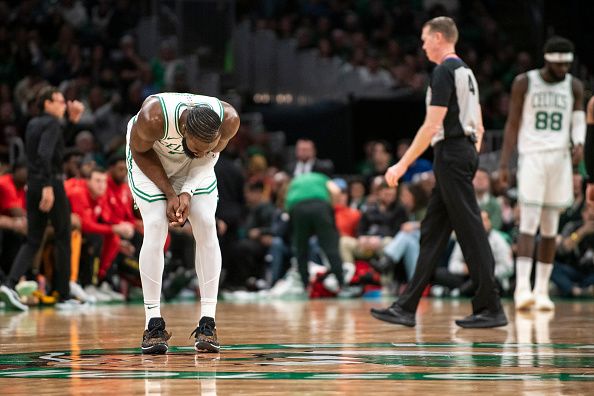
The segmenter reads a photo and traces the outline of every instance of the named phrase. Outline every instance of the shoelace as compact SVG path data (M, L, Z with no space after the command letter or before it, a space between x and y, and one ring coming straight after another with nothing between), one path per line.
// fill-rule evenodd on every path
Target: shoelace
M190 337L194 336L195 334L197 338L198 333L201 333L207 336L213 336L214 334L214 326L212 326L210 322L205 322L197 327L191 334Z
M155 327L155 328L148 330L147 338L167 338L168 340L167 334L164 329L158 328L160 327Z

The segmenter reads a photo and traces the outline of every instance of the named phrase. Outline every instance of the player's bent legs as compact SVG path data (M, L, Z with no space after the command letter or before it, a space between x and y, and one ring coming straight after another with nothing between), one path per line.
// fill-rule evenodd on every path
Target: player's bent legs
M162 278L164 267L164 255L163 250L168 231L168 220L166 216L166 201L162 200L151 202L136 198L136 202L143 218L144 236L139 258L140 270L140 274L142 285L146 318L145 328L148 328L149 319L157 317L161 317L160 308L160 299L162 282Z
M210 317L215 318L219 280L221 269L221 253L217 236L215 215L218 198L218 190L212 192L208 194L194 195L191 200L191 206L189 216L189 220L191 224L196 244L195 265L199 283L201 302L201 317Z

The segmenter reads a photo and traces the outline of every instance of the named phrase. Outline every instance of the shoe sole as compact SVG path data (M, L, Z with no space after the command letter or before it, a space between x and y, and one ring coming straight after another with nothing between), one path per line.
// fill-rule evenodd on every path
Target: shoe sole
M528 310L535 304L535 300L533 298L531 299L527 299L519 303L514 300L515 308L517 310Z
M395 324L403 325L409 327L415 327L416 323L407 322L403 321L396 320L393 316L389 315L386 315L372 311L371 310L371 315L376 319Z
M199 341L195 343L194 347L196 352L217 353L221 352L220 351L220 346L217 346L204 341Z
M0 300L4 302L6 306L6 308L12 308L16 310L21 311L23 312L28 311L28 307L25 305L21 303L17 303L12 299L15 298L11 295L2 291L0 291Z
M168 345L164 344L158 344L148 347L143 347L141 346L142 353L145 354L166 354L168 350Z
M455 321L456 325L463 328L493 328L506 326L509 322L505 321L494 323L482 323L462 324L458 322L460 321Z

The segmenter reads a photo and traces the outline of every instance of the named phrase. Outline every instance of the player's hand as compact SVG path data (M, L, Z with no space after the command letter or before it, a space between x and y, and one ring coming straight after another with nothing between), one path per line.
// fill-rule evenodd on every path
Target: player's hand
M594 183L589 183L587 184L586 193L586 200L588 205L593 206L594 206Z
M572 148L572 163L574 167L577 167L582 160L583 158L583 147L580 143L580 145L577 145Z
M177 224L177 218L176 213L178 209L180 203L179 201L179 197L176 195L172 195L167 197L166 215L170 225L175 224Z
M398 163L388 168L385 174L385 178L387 183L390 187L396 187L400 178L406 173L407 167L399 162Z
M506 191L509 187L509 169L506 167L500 167L499 172L499 182L501 186Z
M225 235L225 232L226 234L228 228L227 223L220 219L218 219L216 220L217 228L217 234L220 236Z
M175 215L175 222L170 223L171 226L183 226L186 221L189 214L190 204L191 197L189 193L184 192L178 196L179 201L179 205L176 210Z
M42 196L39 205L39 209L43 212L49 212L53 206L55 198L54 196L53 187L49 186L47 186L42 188Z
M67 108L68 114L70 121L74 123L78 123L84 111L84 106L80 101L76 100L72 101L68 101L67 104Z

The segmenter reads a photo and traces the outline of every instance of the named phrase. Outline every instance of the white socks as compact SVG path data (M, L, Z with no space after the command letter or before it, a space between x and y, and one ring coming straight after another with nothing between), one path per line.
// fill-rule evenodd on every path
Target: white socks
M530 279L532 270L532 258L522 257L518 257L516 261L516 293L519 291L530 291L531 289Z
M516 263L516 292L521 291L527 291L531 290L530 283L530 278L532 270L532 259L524 257L518 257ZM548 263L537 262L535 277L535 285L533 291L536 294L549 296L549 281L553 269L553 265Z
M145 329L148 329L148 324L150 320L150 319L154 318L161 317L160 308L160 303L157 299L157 301L153 303L149 303L146 299L144 299L145 317Z
M553 265L548 263L543 263L539 261L536 268L535 281L534 294L548 296L549 294L549 282L551 274L553 269Z

